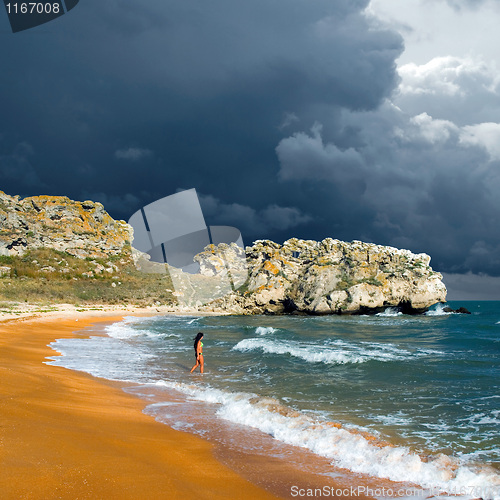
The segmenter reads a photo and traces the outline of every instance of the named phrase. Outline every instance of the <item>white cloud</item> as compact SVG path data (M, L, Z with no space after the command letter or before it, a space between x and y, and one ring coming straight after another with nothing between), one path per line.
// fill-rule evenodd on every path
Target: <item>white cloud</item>
M416 116L411 117L408 122L408 127L404 128L399 124L395 128L395 135L408 142L423 139L432 144L445 143L450 140L457 141L458 147L465 149L471 147L479 147L485 150L489 155L491 161L500 160L500 123L493 123L489 122L459 127L449 120L444 120L436 119L424 112Z
M498 119L500 111L500 73L494 64L488 66L481 59L449 57L435 57L424 65L407 64L399 68L401 82L397 93L394 97L394 101L402 110L414 115L410 120L410 124L417 128L405 128L398 124L397 135L406 139L411 140L421 137L433 144L444 143L452 138L457 139L461 148L480 147L487 151L491 160L500 160L500 124L491 119Z
M460 88L455 81L460 66L456 58L446 57L433 58L428 64L420 65L414 63L410 63L400 67L398 70L402 80L399 89L402 94L435 94L439 93L449 95L455 95L460 92Z
M461 126L487 122L497 122L500 115L500 71L493 62L487 64L480 58L447 56L434 58L423 65L411 63L400 67L399 72L401 80L398 90L393 97L394 103L406 112L413 115L417 115L425 112L437 119L445 119Z
M447 56L445 57L435 57L425 64L419 65L412 63L406 64L397 68L402 80L399 88L400 94L415 94L420 95L425 94L446 96L461 97L475 93L480 90L498 95L500 75L494 64L487 64L481 59L469 57L457 57Z
M460 142L465 145L475 145L483 147L487 150L492 160L500 160L500 123L482 123L480 124L467 126L463 127L460 137Z
M409 123L416 126L421 137L431 143L445 142L450 139L451 135L458 132L458 126L447 120L434 119L425 112L411 118L410 118Z
M152 156L152 151L148 149L138 148L134 147L130 147L126 149L121 149L117 150L114 154L115 158L124 160L133 161L138 161L145 158Z
M396 27L413 48L425 45L428 53L421 52L413 60L406 51L399 61L400 87L375 110L364 111L343 109L340 114L323 110L311 116L298 113L300 120L276 148L280 164L279 179L298 191L319 193L316 210L311 211L316 220L324 213L342 213L343 226L352 225L351 235L358 233L373 241L375 236L385 242L431 253L437 268L453 272L500 273L500 238L497 228L500 215L500 173L496 161L500 160L500 53L454 50L453 42L462 39L462 47L483 30L480 23L470 32L459 27L468 23L467 15L479 20L490 14L491 1L482 2L484 8L473 11L452 9L445 1L431 0L372 0L371 4L390 6L392 12L409 10L411 14L401 16ZM297 131L298 124L319 120L323 125ZM500 41L498 10L494 18L496 39ZM421 19L413 23L412 16L416 8ZM366 187L359 189L352 181L355 177ZM492 45L492 39L484 38L485 46ZM453 43L442 43L449 34ZM426 27L429 10L432 15ZM476 245L482 240L488 245ZM393 17L388 24L393 28Z
M399 64L414 63L421 64L436 56L449 55L459 57L466 55L479 56L496 62L500 67L500 55L498 48L500 41L499 21L500 7L498 0L454 0L447 2L443 0L371 0L367 11L385 22L390 28L398 30L405 40L405 51L399 59ZM471 9L466 8L458 9L456 5L476 7Z

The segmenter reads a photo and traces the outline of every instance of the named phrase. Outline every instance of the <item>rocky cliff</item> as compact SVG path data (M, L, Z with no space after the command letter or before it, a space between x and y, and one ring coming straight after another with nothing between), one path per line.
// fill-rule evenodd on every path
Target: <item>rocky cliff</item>
M253 246L246 248L248 271L248 280L240 290L217 301L215 305L222 309L242 314L276 313L341 314L370 313L381 311L388 307L397 307L407 313L423 312L432 305L446 300L446 289L441 276L429 266L430 258L427 254L414 254L409 251L357 241L349 243L329 238L319 242L294 239L287 241L282 245L267 240L255 242ZM212 248L199 255L202 273L210 274L220 266L220 254ZM225 257L232 254L225 249ZM232 267L229 261L228 268Z
M392 306L411 313L424 311L434 303L446 301L446 291L441 275L431 270L429 255L356 241L348 243L328 238L320 242L290 239L282 245L266 240L257 241L244 252L234 244L229 245L209 246L194 258L200 265L200 274L189 276L189 290L174 290L172 296L178 297L189 292L194 296L191 307L198 307L205 303L202 309L243 314L257 314L264 313L349 314L377 312ZM74 280L94 281L103 276L104 271L122 276L118 282L125 289L124 276L116 265L106 261L102 265L92 259L108 259L113 256L118 256L124 267L130 259L121 259L125 255L131 256L132 228L124 222L112 219L101 204L90 201L78 202L65 197L37 196L23 199L6 195L0 191L0 255L6 259L21 256L29 250L48 249L64 252L78 258L73 260L89 264L89 270L74 262ZM31 275L36 279L50 271L53 279L59 273L52 262L50 266L35 259L29 264L35 269L14 269L6 265L0 269L0 275L5 277ZM162 277L162 294L149 288L147 294L168 301L172 299L170 285L166 286ZM152 274L138 273L151 278L135 283L133 293L140 296L139 283L158 286ZM231 283L239 287L236 292L223 295L231 290ZM61 264L61 256L52 256L51 260ZM170 275L183 272L170 268ZM225 295L207 305L207 300ZM220 287L224 279L228 287ZM103 297L102 289L96 296ZM208 297L198 301L198 296ZM199 287L203 294L197 293ZM165 268L161 266L165 277Z
M29 249L52 248L82 258L104 258L122 253L132 239L132 228L123 221L115 221L104 209L102 204L90 201L78 202L65 197L49 196L37 196L21 199L17 196L11 197L0 191L0 255L21 255Z

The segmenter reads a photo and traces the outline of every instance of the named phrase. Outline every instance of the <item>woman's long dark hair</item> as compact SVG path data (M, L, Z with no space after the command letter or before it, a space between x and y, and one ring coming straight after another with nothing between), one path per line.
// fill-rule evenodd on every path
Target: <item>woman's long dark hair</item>
M200 341L204 334L201 332L199 332L196 336L194 340L194 346L195 352L196 352L199 341Z

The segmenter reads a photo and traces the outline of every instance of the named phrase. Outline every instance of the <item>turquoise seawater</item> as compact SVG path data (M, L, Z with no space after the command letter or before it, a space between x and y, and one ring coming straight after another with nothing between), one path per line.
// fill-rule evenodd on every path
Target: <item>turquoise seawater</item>
M170 425L202 433L208 432L200 422L189 422L189 405L206 405L208 418L251 427L274 437L277 441L304 448L329 459L333 465L371 476L409 482L451 493L459 492L460 488L475 487L483 498L500 498L500 440L498 431L500 420L500 302L462 302L447 304L452 307L465 306L472 314L445 314L441 305L422 316L405 316L392 308L377 316L259 316L243 317L237 316L128 318L107 328L108 337L97 336L56 341L52 346L63 357L54 357L51 363L88 372L104 378L130 381L137 384L135 392L147 398L154 388L155 402L146 410ZM194 362L193 338L198 331L204 332L205 375L188 374ZM186 399L181 410L175 410L166 396L174 390ZM380 445L380 441L387 442L392 446ZM166 390L164 403L160 396Z

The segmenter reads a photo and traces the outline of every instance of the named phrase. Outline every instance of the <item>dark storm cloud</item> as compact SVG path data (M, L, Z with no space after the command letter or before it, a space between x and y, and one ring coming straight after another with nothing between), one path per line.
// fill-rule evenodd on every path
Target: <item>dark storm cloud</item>
M12 150L5 151L0 137L0 174L2 178L7 185L10 183L16 185L18 189L25 190L30 190L38 188L44 185L40 179L36 170L31 162L34 152L30 144L23 142L16 144Z
M433 266L440 270L457 273L470 272L500 275L500 235L497 222L500 218L500 162L498 145L500 127L491 123L461 127L449 120L435 120L425 112L415 115L407 114L389 101L375 111L363 113L344 112L341 123L350 130L350 144L343 140L338 119L331 125L327 124L324 129L333 128L337 133L331 133L329 142L317 125L309 132L296 133L282 140L276 149L281 163L280 177L284 181L325 188L325 182L330 184L332 197L323 204L323 212L338 214L353 226L348 237L353 238L357 232L363 239L429 253L433 258Z
M106 193L97 191L90 192L88 191L82 191L81 196L82 200L93 200L91 201L99 200L104 206L108 212L123 212L131 214L134 208L140 204L140 198L134 194L128 193L121 195L110 195Z
M396 86L395 58L403 51L400 35L372 26L363 13L368 1L293 0L257 1L219 0L208 3L202 0L133 2L129 0L87 1L66 16L42 27L15 35L3 34L1 60L3 81L0 96L2 115L0 130L8 151L21 141L31 144L35 154L29 159L41 181L37 189L13 180L6 162L0 167L2 188L11 193L34 194L42 191L82 198L85 193L97 193L113 202L113 215L127 218L130 202L120 208L117 200L131 194L137 198L137 206L172 193L180 186L196 187L203 193L210 193L227 204L238 203L260 212L271 206L293 208L305 194L281 192L277 179L279 165L273 148L295 122L307 125L326 114L338 113L340 109L363 110L374 109ZM267 234L261 234L262 227L251 228L249 237L281 237L280 229L267 223ZM302 207L297 208L299 214L309 213Z
M122 160L131 161L139 161L152 155L152 151L146 149L134 147L128 147L130 148L116 150L114 154L115 158Z
M102 201L114 217L127 219L137 209L182 187L198 189L208 224L227 224L241 228L246 242L265 237L280 240L290 237L360 239L428 252L439 271L500 274L498 230L499 201L500 126L494 122L498 106L498 76L493 69L472 62L445 58L428 68L408 66L399 76L394 62L403 50L401 37L362 12L369 1L336 0L175 1L87 0L68 15L31 32L2 36L0 188L12 194L64 194L75 198ZM30 144L31 151L16 151L19 144Z
M202 193L198 193L198 195L203 212L208 224L216 223L222 225L228 225L237 227L244 234L251 234L257 227L262 234L276 230L280 231L303 226L311 221L312 217L303 213L298 209L294 207L284 207L273 204L269 205L263 209L257 210L249 206L236 203L225 203L211 195L206 195Z
M449 292L447 299L456 301L467 300L500 300L500 278L483 275L478 275L470 273L464 274L451 274L443 273L443 280L446 285Z
M387 31L372 30L362 13L367 1L290 0L245 2L232 0L202 1L152 1L140 4L130 1L95 2L88 0L78 9L45 27L16 35L2 36L2 106L5 111L1 131L10 145L24 140L34 145L34 159L43 181L55 192L78 196L78 186L91 191L101 190L115 195L130 191L128 185L149 193L152 198L171 192L187 178L221 197L220 177L235 187L235 196L248 203L263 204L256 192L258 172L278 170L274 148L280 137L279 126L287 112L313 116L315 107L371 109L393 90L396 77L394 59L402 50L401 38ZM157 154L148 158L139 176L129 167L108 160L117 151L126 151L132 143ZM267 196L266 205L272 201L273 187L258 190ZM78 173L99 171L98 178ZM3 187L15 192L16 183L9 183ZM79 183L73 184L75 172Z

